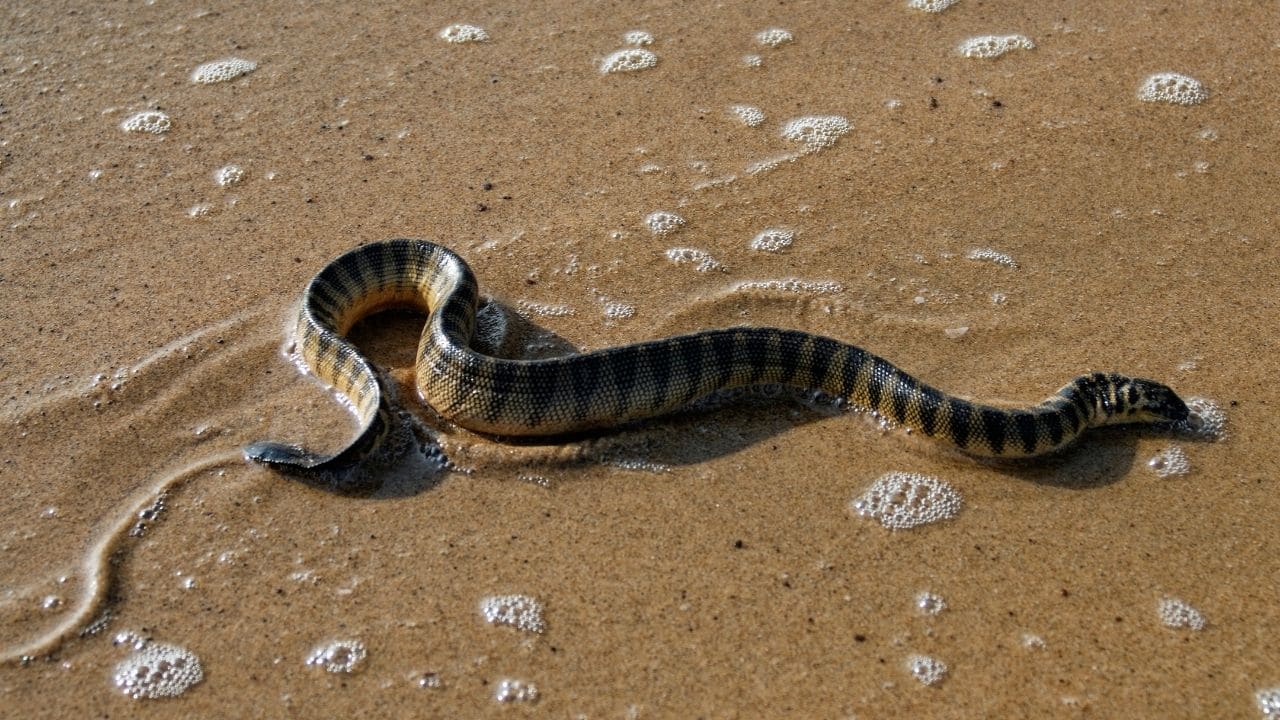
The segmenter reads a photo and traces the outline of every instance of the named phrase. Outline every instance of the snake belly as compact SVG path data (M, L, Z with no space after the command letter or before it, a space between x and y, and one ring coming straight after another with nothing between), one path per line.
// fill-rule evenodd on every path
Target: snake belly
M416 307L428 315L416 354L416 382L420 398L444 418L466 429L495 436L561 436L669 413L718 390L762 384L780 384L825 392L969 454L1003 459L1049 454L1075 441L1087 428L1116 423L1182 423L1188 416L1187 406L1170 388L1157 382L1110 373L1081 375L1038 404L1021 408L994 407L955 397L922 382L882 358L851 344L801 331L763 327L715 329L548 359L516 360L495 358L470 348L479 300L477 281L465 261L446 247L424 240L394 239L361 246L332 261L311 280L302 298L293 339L304 365L348 400L360 423L357 437L336 454L318 454L294 445L263 441L245 447L245 457L279 469L303 473L337 473L365 462L394 438L399 421L377 371L344 336L357 319L391 307Z

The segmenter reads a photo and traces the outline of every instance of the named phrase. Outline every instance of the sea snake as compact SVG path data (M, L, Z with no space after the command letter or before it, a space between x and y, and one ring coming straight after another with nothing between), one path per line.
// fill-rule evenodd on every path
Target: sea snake
M444 418L464 428L493 436L559 436L665 414L722 389L762 384L777 384L821 391L973 455L1000 458L1040 456L1065 447L1090 427L1123 423L1181 424L1188 420L1188 407L1167 385L1108 372L1080 375L1038 405L1011 409L979 404L944 393L858 346L802 331L762 327L715 329L548 359L510 360L485 355L471 348L479 297L476 279L464 260L445 247L425 240L393 239L357 247L328 264L307 284L292 339L305 366L344 396L359 419L359 435L344 449L328 456L283 443L258 442L244 448L246 458L286 471L331 478L370 460L403 422L391 403L377 371L344 336L359 318L390 307L414 307L428 314L416 355L416 382L420 398Z

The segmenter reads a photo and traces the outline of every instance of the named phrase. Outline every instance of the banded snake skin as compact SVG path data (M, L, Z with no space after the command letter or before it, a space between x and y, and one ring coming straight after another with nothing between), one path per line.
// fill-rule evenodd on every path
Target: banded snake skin
M355 248L325 266L304 289L293 339L306 367L348 399L360 423L357 437L335 455L318 454L294 445L263 441L244 447L245 458L280 470L312 476L336 477L366 461L395 434L399 420L377 371L344 336L359 318L392 307L418 308L428 315L416 354L416 382L420 398L446 419L466 429L494 436L560 436L666 414L719 390L762 384L777 384L822 391L977 457L1022 458L1049 454L1075 441L1089 428L1120 423L1180 424L1188 420L1188 407L1171 388L1154 381L1108 373L1083 374L1037 405L1012 409L979 404L944 393L858 346L802 331L762 327L715 329L547 359L519 360L493 358L470 348L480 298L475 277L463 259L443 246L422 240L394 239Z

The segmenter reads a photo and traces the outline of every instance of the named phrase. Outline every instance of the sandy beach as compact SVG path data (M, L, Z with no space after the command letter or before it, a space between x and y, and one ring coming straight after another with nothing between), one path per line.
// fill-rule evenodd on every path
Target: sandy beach
M693 718L1280 717L1280 499L1273 412L1280 400L1277 165L1280 34L1273 3L948 2L637 3L191 4L155 2L17 3L0 9L0 365L0 657L0 715L30 717L428 717ZM473 266L483 291L525 328L510 353L529 357L743 324L795 328L858 344L951 394L1009 405L1037 403L1082 372L1111 371L1161 380L1226 423L1219 433L1107 428L1044 460L983 462L860 413L765 388L590 437L548 445L503 443L458 429L415 402L413 362L422 317L388 312L360 322L351 337L394 381L403 404L439 444L367 494L330 493L244 461L241 447L266 438L337 449L355 432L350 412L286 356L301 289L326 262L358 245L400 236L444 243ZM955 494L938 521L894 530L854 506L876 480L896 471L926 477Z

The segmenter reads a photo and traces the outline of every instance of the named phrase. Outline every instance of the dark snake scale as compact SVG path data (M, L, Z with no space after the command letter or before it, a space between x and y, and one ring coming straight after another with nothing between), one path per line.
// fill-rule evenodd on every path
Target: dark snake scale
M421 398L443 417L464 428L495 436L558 436L664 414L719 390L762 384L778 384L822 391L975 456L1008 458L1044 455L1074 442L1087 428L1116 423L1185 423L1189 408L1169 387L1153 381L1102 372L1080 376L1036 406L1002 409L954 397L923 383L887 361L854 345L801 331L758 327L717 329L549 359L509 360L485 355L470 348L479 300L477 281L466 263L447 248L422 240L395 239L359 247L334 260L310 282L304 293L293 338L305 366L349 400L359 421L359 434L346 448L333 455L316 454L292 445L260 441L245 448L245 457L284 470L305 474L338 473L362 464L387 442L400 422L373 367L344 336L359 318L390 307L417 307L429 315L416 354L416 382Z

